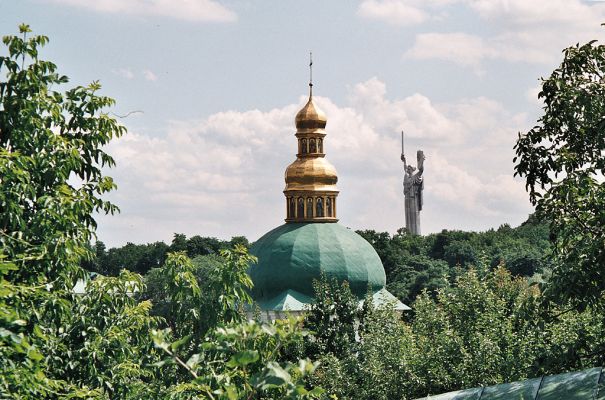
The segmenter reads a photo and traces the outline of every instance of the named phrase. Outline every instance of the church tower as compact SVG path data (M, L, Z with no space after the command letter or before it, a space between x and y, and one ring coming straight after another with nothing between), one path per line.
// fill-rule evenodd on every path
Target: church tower
M314 101L312 91L313 85L310 81L309 99L295 117L297 147L296 160L286 168L285 177L286 223L271 230L256 241L249 252L258 258L258 262L250 265L248 272L254 284L251 295L265 319L283 318L286 312L301 313L315 301L313 282L323 276L340 282L347 281L352 292L362 302L369 293L374 304L392 304L396 310L404 311L410 309L386 290L386 275L380 258L371 245L358 234L338 223L336 202L339 192L336 186L338 179L336 170L325 158L325 146L327 118Z
M339 193L336 187L338 179L336 169L326 160L324 150L325 130L327 119L325 115L314 102L312 95L312 83L310 83L310 93L308 102L297 114L295 120L298 149L295 161L287 167L285 174L285 181L286 185L284 192L286 199L286 222L337 222L336 211L336 199Z

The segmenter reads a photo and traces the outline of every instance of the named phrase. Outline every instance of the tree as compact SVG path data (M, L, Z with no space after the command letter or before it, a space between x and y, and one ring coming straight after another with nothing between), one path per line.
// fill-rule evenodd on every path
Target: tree
M154 364L162 369L163 394L176 399L205 398L234 399L269 398L315 399L323 392L320 388L310 388L304 381L305 377L314 372L318 364L307 359L290 361L283 361L285 348L301 346L305 332L300 326L302 321L294 319L276 322L270 325L245 320L242 308L251 301L248 293L252 282L246 273L247 265L254 260L244 247L238 245L232 250L222 250L221 255L222 264L212 263L208 272L209 282L203 285L210 290L210 295L201 292L196 276L196 267L183 252L169 254L165 265L160 269L151 271L150 277L155 276L155 289L160 289L159 299L163 299L168 313L168 327L157 327L151 332L156 347L165 353L166 357Z
M514 277L502 266L483 275L472 269L459 276L454 284L449 287L441 289L436 297L421 295L415 304L416 315L411 324L412 334L412 348L408 359L412 376L417 378L415 385L409 387L409 393L416 397L477 386L521 380L526 378L601 365L603 358L599 350L603 345L604 324L601 316L592 310L580 312L553 305L553 314L545 316L539 306L542 301L542 295L537 286L530 285L526 279Z
M386 305L376 308L364 303L363 318L358 329L358 340L353 347L342 353L337 354L329 353L322 353L319 359L320 364L311 380L315 384L325 389L328 394L340 399L378 400L407 399L410 392L410 387L414 386L418 378L412 374L409 363L412 346L411 340L413 336L408 325L402 322L400 316Z
M95 212L113 213L118 209L100 196L115 188L113 181L102 173L102 167L113 166L114 160L101 149L113 138L123 134L126 130L102 110L114 104L113 99L97 94L101 87L96 81L85 87L79 86L64 92L59 91L69 78L58 74L55 64L38 59L38 50L49 41L45 36L26 37L30 31L28 25L20 25L21 36L7 36L3 38L8 54L0 56L0 69L4 77L0 81L0 251L0 374L0 397L16 396L39 398L69 390L85 395L89 390L83 387L76 388L48 367L45 351L49 344L61 342L59 328L69 317L72 298L71 290L77 279L86 275L79 266L81 260L92 257L90 245L96 224L93 216Z
M581 308L598 303L605 293L605 184L602 178L605 168L605 84L605 47L593 40L586 44L573 46L564 50L564 59L548 78L542 80L542 89L538 96L544 102L543 113L535 127L519 137L515 146L515 175L524 177L530 199L540 217L547 219L550 223L554 254L553 276L546 291L552 299L563 300L571 299Z
M146 277L147 288L142 294L142 299L151 300L153 307L152 313L161 317L176 336L190 335L197 341L202 340L206 333L222 325L243 322L245 318L245 308L251 305L252 301L249 294L252 284L246 272L249 264L255 260L242 245L230 250L223 250L220 255L199 256L191 261L184 252L169 253L165 264L160 268L153 268Z
M601 315L593 310L581 312L554 306L552 314L545 317L539 305L543 300L538 286L532 285L524 277L515 277L502 265L491 271L486 263L477 270L473 268L461 272L453 283L437 290L435 294L422 293L414 303L414 314L408 324L386 306L381 308L365 307L359 315L356 340L334 351L325 345L312 348L321 363L311 380L312 384L323 387L328 394L343 398L367 399L422 398L432 394L478 386L521 380L527 378L602 365L605 324ZM322 318L320 342L328 337L332 344L339 342L333 333L337 327L346 331L347 327L330 325L331 321L343 320L335 316L336 305L322 299L322 316L331 315L332 319ZM334 289L328 288L324 297L329 298ZM312 333L308 341L317 341L317 334Z
M387 280L387 289L406 304L412 304L416 297L424 291L433 293L438 289L448 285L448 278L450 274L450 269L445 261L432 259L426 256L408 256L402 258L402 263Z
M106 251L105 246L102 242L97 241L94 249L95 253L91 261L82 263L82 267L90 271L96 272L105 275L117 276L123 268L141 274L146 274L150 269L159 267L164 263L169 246L162 242L157 242L145 244L140 244L128 243L121 247L112 248Z
M220 250L226 248L227 244L223 242L216 238L210 237L203 237L196 235L187 240L186 246L187 250L188 257L194 257L199 255L218 254Z
M476 249L467 241L454 240L449 243L444 247L443 252L443 256L450 266L454 266L458 265L463 266L470 265L474 265L478 262L478 257Z
M2 168L2 182L0 224L3 248L7 257L16 257L27 245L36 246L45 253L44 260L38 260L9 274L10 278L25 282L33 282L42 274L50 280L60 277L71 278L57 282L68 289L79 269L73 266L73 261L90 255L89 249L83 246L91 241L95 227L94 212L116 213L117 207L99 196L115 188L112 178L102 175L101 167L114 165L113 159L100 148L125 132L125 128L101 111L114 104L113 99L97 94L101 87L96 81L86 87L80 86L62 93L54 90L68 81L67 77L59 75L53 63L38 59L38 48L49 40L44 36L35 36L26 40L29 27L23 24L20 28L24 38L9 35L2 40L8 47L9 55L0 57L0 67L6 70L6 80L0 83L0 139ZM56 268L57 262L66 262L63 268ZM70 177L78 184L68 184Z
M189 374L189 381L183 379L160 393L158 397L182 400L197 399L245 400L250 399L318 399L324 391L318 387L312 388L306 383L306 379L313 374L319 363L307 359L290 362L277 362L283 348L301 341L306 332L300 328L300 320L290 319L268 325L250 321L218 328L204 339L204 344L188 357L182 358L179 351L188 342L183 339L171 342L167 337L171 332L163 330L154 330L152 333L156 346L168 356L158 364L162 366L176 365Z
M190 336L174 336L185 331L186 326L175 326L174 331L161 329L159 319L150 315L151 304L136 297L145 290L141 275L123 271L116 277L100 277L88 282L86 293L79 297L72 290L77 278L88 277L80 264L92 256L96 212L114 212L118 209L101 197L116 186L102 172L102 168L113 165L113 159L101 149L112 139L124 133L125 129L103 111L114 101L98 94L99 83L58 92L69 79L58 74L55 64L38 59L38 50L49 40L44 36L27 37L29 26L21 25L21 37L8 36L3 39L9 54L0 56L0 68L5 78L0 79L0 285L0 399L84 399L197 398L210 396L220 399L276 397L297 399L318 397L320 390L307 390L303 380L317 365L307 360L296 363L280 362L276 343L298 340L302 333L293 331L299 322L294 321L282 327L243 323L238 318L241 305L247 299L250 279L244 272L250 257L242 246L225 255L227 267L216 272L221 291L215 300L221 323L197 341L207 343L190 349L193 354L186 364L175 355L178 350L191 343ZM170 264L175 279L167 291L171 299L183 294L183 304L189 304L186 293L196 296L195 288L185 285L194 281L188 273L190 262L182 255Z
M339 356L347 354L354 350L355 344L355 325L360 316L358 305L359 301L349 288L347 280L340 283L335 279L322 275L319 280L314 281L315 301L311 306L305 320L305 328L312 332L307 344L307 355L330 353Z
M187 239L185 234L183 234L175 233L169 249L170 252L176 252L187 251Z
M236 236L232 237L229 243L230 243L230 247L233 247L238 244L248 248L250 247L250 243L248 239L244 236Z
M51 327L39 327L43 333L57 334L57 339L44 348L49 371L53 376L63 379L80 388L89 388L98 393L98 397L122 398L153 397L161 385L156 371L148 366L160 360L149 332L158 326L158 318L150 316L151 303L147 301L138 302L133 295L144 289L142 276L123 270L118 277L98 276L88 284L85 293L74 298L68 313L55 330Z

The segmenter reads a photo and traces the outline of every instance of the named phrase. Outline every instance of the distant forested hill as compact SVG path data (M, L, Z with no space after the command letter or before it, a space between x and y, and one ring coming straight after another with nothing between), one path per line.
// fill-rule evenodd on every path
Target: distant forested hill
M227 249L239 244L249 247L248 239L240 235L228 241L218 239L214 237L204 237L197 235L188 238L183 234L176 233L170 245L160 241L155 243L141 244L128 243L122 247L112 248L108 250L103 242L97 241L93 247L95 256L93 260L83 263L83 267L92 272L96 272L104 275L117 276L123 268L144 275L153 268L162 267L168 252L185 251L190 258L214 254L218 254L221 249Z
M453 281L458 274L472 266L479 268L493 268L502 264L515 275L542 279L549 271L549 266L545 256L550 251L549 232L548 224L538 220L531 214L527 221L513 229L507 224L501 225L497 230L491 229L484 232L451 231L445 230L439 233L422 236L407 235L403 229L394 235L384 232L376 232L372 230L356 231L372 244L382 260L386 272L388 289L403 301L410 304L423 289L433 290L445 286L448 280Z
M550 250L548 224L539 221L532 215L520 226L513 228L506 224L502 225L496 230L492 229L484 232L445 231L424 236L408 235L402 229L396 235L370 230L356 231L372 244L382 260L386 272L388 289L403 301L410 304L423 289L433 290L443 286L457 276L461 270L465 270L470 266L481 268L493 268L502 263L515 275L540 278L549 270L545 256ZM188 238L183 234L175 234L171 243L158 242L146 244L137 244L129 243L124 246L107 250L103 242L98 241L94 246L95 259L83 265L86 269L106 275L117 275L123 268L145 275L150 269L163 265L167 252L184 251L192 258L218 253L222 249L230 248L239 243L248 247L250 243L246 237L239 236L226 240L196 235Z

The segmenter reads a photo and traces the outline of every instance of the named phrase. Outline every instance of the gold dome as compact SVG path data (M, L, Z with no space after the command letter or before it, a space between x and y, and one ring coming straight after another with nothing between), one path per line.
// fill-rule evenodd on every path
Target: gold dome
M324 129L326 125L327 121L326 115L318 107L313 100L312 96L310 96L308 101L304 107L297 113L295 120L296 128L299 129Z
M285 180L286 186L284 191L321 191L338 192L335 186L338 180L337 172L333 165L328 162L325 158L319 157L317 158L299 158L287 167L285 174Z

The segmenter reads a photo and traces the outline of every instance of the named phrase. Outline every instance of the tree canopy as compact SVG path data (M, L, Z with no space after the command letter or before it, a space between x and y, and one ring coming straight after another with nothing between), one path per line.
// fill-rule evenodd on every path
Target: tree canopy
M605 168L605 85L605 46L593 40L585 44L572 46L563 51L564 59L548 78L542 80L542 87L538 97L544 101L544 111L536 126L524 134L520 134L516 144L515 173L525 179L531 202L536 206L537 215L550 222L554 248L553 275L548 290L552 297L562 300L572 300L580 307L597 304L605 292L605 181L603 175Z
M215 296L203 298L189 258L183 253L169 253L161 246L150 246L156 254L142 267L142 256L119 261L123 263L135 262L141 270L161 266L169 280L156 284L162 289L173 317L170 321L152 313L153 304L142 296L146 289L143 277L118 267L106 270L117 276L98 276L90 281L80 264L92 265L107 256L104 246L98 242L94 250L89 244L95 236L94 212L114 213L118 208L101 197L115 187L113 181L103 174L103 167L112 167L113 159L102 149L110 140L125 133L125 128L107 114L106 109L114 104L113 99L99 94L100 83L60 91L69 80L58 73L55 64L39 59L39 51L49 40L44 36L31 36L28 25L21 25L20 36L4 36L0 65L0 193L0 398L82 399L199 398L227 399L252 398L317 398L322 390L308 387L302 380L316 368L316 364L304 359L293 362L280 359L279 344L300 341L304 333L296 319L269 325L244 320L242 309L249 300L250 278L244 273L251 259L243 245L220 252L220 262L209 269ZM78 278L88 280L85 293L76 296L73 289ZM201 298L211 307L209 319L200 308Z

